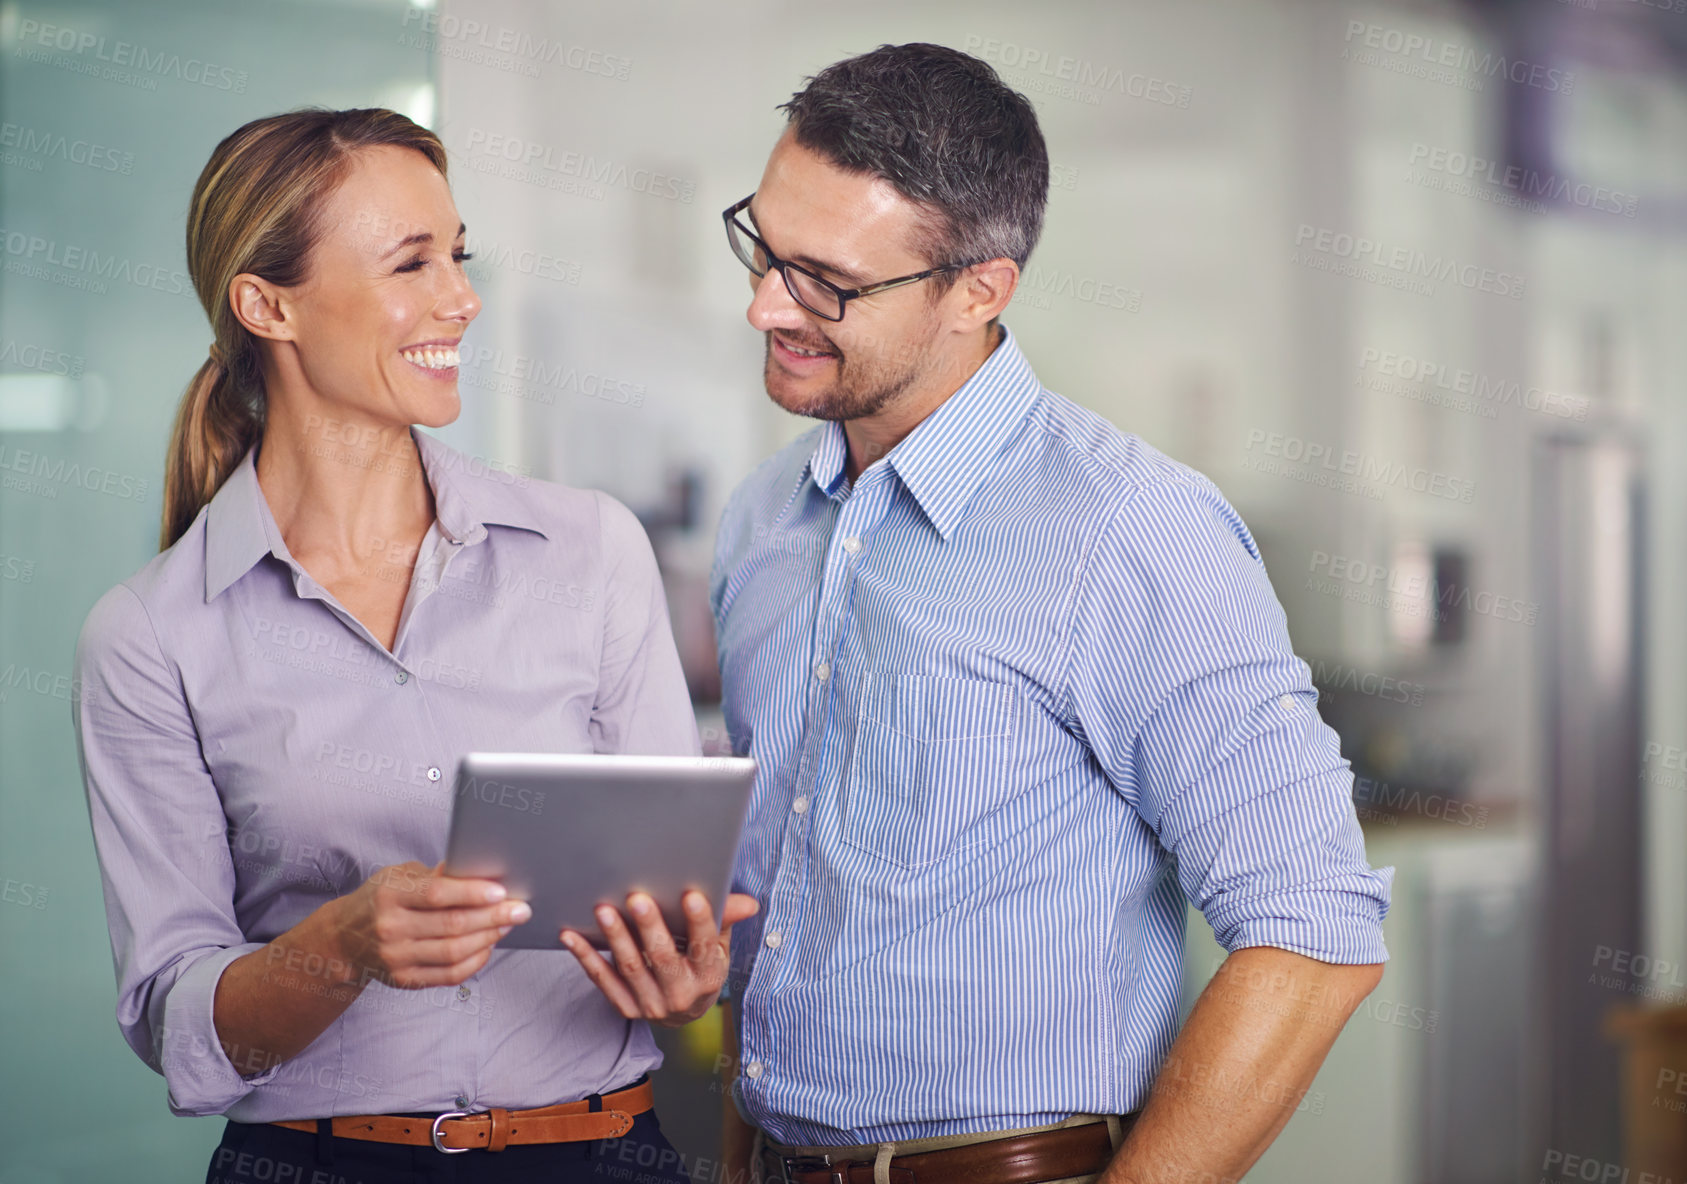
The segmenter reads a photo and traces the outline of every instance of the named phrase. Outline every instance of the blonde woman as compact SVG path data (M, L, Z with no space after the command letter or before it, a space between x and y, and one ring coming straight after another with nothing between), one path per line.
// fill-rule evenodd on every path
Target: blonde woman
M568 936L573 953L493 948L529 911L492 882L441 876L456 760L470 750L695 754L699 745L651 548L637 520L615 500L474 462L413 426L441 427L459 415L458 346L481 305L463 272L465 230L447 187L445 151L435 134L388 110L306 110L252 121L219 143L194 188L187 226L187 264L216 338L182 400L168 452L161 554L96 602L78 639L75 722L118 979L117 1021L132 1048L167 1080L172 1113L229 1117L207 1180L424 1179L450 1156L451 1180L600 1180L625 1168L653 1180L686 1178L652 1111L647 1073L661 1062L646 1021L682 1024L712 1005L725 974L727 933L755 904L733 896L718 928L708 902L693 892L686 955L639 896L611 920L612 962Z

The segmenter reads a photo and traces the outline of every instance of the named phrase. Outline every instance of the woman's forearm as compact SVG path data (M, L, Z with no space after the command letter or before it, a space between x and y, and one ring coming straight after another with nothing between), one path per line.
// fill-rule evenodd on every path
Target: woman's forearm
M229 963L218 981L213 1001L213 1019L220 1043L241 1076L252 1076L303 1051L355 1001L367 981L344 955L338 898L324 904L262 948Z

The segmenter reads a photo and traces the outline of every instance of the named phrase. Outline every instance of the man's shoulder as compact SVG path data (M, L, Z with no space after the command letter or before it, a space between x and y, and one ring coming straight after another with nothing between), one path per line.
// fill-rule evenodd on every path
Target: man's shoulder
M1025 442L1045 465L1056 461L1065 471L1063 478L1078 477L1104 501L1117 505L1131 498L1194 494L1199 497L1222 496L1207 476L1161 451L1140 436L1120 428L1098 414L1045 387L1033 405L1028 418L1031 431Z
M722 529L740 522L778 514L801 478L828 424L820 423L805 431L758 464L733 490L729 496L722 517Z

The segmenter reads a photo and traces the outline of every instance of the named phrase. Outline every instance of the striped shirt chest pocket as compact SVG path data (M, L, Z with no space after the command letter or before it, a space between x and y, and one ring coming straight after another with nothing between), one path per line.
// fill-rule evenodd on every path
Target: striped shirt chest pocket
M846 771L841 835L843 842L895 865L912 868L938 862L956 850L982 840L975 825L1003 802L1010 786L1009 759L1019 693L1009 684L978 678L873 674L861 695Z

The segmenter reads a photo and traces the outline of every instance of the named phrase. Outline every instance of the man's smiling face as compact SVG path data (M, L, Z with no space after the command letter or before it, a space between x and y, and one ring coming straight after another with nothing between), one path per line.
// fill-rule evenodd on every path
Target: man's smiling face
M934 346L942 319L927 280L848 301L842 322L827 321L795 303L776 268L758 279L751 275L754 294L746 318L767 340L764 380L770 398L791 413L824 420L850 420L878 414L918 381L935 361ZM847 289L919 272L935 265L917 250L924 228L921 209L880 177L846 171L798 143L788 129L772 152L756 195L744 217L778 257L798 263Z

